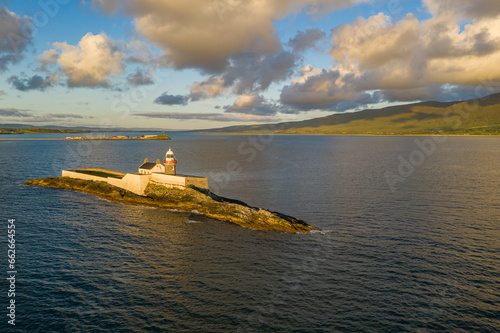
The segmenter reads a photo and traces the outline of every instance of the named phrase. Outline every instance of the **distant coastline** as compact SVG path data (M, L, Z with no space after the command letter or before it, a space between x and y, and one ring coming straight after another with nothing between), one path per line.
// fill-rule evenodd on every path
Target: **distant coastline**
M168 135L160 134L162 135L144 135L136 137L124 136L99 137L77 137L55 138L0 138L0 141L40 141L38 140L46 141L57 140L74 141L97 140L107 140L111 141L130 140L172 140Z
M171 140L171 138L164 134L160 134L162 135L141 135L136 137L130 136L122 136L122 135L107 137L66 137L65 140Z
M500 136L500 132L491 133L483 134L470 134L466 133L462 134L438 133L416 133L408 134L404 133L392 134L385 134L363 133L298 133L300 132L294 133L270 131L259 131L255 132L198 132L199 134L210 135L257 135L261 134L270 135L280 135L287 136L285 135L308 136L455 136L466 137L468 136L473 137L478 136L482 137L489 136Z
M442 102L432 101L390 106L377 109L368 109L354 112L334 113L324 117L298 121L293 121L270 124L241 125L193 131L197 133L236 134L278 134L301 135L347 135L391 136L453 135L458 136L496 136L500 135L500 93L466 101Z
M231 135L252 135L261 134L284 135L326 135L349 136L445 136L500 136L500 92L478 99L465 101L443 102L432 101L390 106L378 109L368 109L354 112L334 113L324 117L305 120L266 124L239 125L219 128L196 130L167 130L172 133L189 133ZM0 133L7 134L38 133L68 133L117 132L116 130L91 128L87 127L65 129L61 128L53 129L49 127L39 128L24 128L14 129L12 124L0 126ZM152 129L148 132L164 133L165 129L160 130ZM126 132L137 132L136 129L120 129ZM94 140L100 138L81 138L85 140ZM18 125L27 127L28 125Z

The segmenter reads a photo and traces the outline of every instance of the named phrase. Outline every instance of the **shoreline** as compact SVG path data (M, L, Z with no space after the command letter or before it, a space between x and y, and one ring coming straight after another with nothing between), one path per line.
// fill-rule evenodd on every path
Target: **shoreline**
M370 137L368 136L377 137L419 137L426 136L433 137L437 136L440 137L444 136L451 137L500 137L500 134L490 134L486 135L472 134L322 134L300 133L284 133L262 132L246 133L230 132L226 133L220 132L215 133L207 132L197 132L194 134L211 135L225 135L240 136L263 135L295 136L363 136ZM172 139L139 139L135 138L125 139L92 138L73 139L59 138L0 138L0 141L55 141L59 140L66 141L96 141L100 140L105 141L167 141Z
M142 139L134 138L125 139L119 138L83 138L77 139L57 138L0 138L0 141L33 141L42 140L48 141L52 140L73 141L100 141L98 140L105 141L166 141L171 140L170 138L166 139L150 138L140 138Z
M237 136L260 135L269 135L292 136L362 136L385 137L410 137L433 136L468 137L500 137L500 133L498 134L346 134L324 134L302 133L293 133L259 132L244 133L236 132L196 132L196 134L211 135L232 135Z

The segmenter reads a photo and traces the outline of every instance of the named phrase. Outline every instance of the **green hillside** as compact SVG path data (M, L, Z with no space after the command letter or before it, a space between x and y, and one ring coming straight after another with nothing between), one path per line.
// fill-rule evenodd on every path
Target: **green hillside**
M330 135L334 134L388 135L422 135L426 134L487 135L500 135L500 94L495 94L476 100L453 102L426 102L395 106L378 109L365 110L352 113L335 114L325 117L297 122L287 122L274 125L279 130L270 130L270 125L235 126L211 130L216 132L249 133L261 133L266 132L296 134L319 134Z

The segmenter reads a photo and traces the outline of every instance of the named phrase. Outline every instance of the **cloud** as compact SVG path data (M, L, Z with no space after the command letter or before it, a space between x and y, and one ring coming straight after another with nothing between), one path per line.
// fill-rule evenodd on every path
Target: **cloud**
M153 73L151 70L147 72L144 71L138 68L137 68L135 72L136 73L129 74L126 79L129 84L133 86L151 85L154 84L153 77Z
M168 112L153 112L149 113L138 113L132 114L139 117L143 117L157 119L167 119L190 120L203 120L225 122L275 122L280 120L279 118L272 116L262 116L250 114L219 113L190 113Z
M135 40L128 43L118 42L116 43L117 47L121 50L124 62L141 64L149 66L154 67L160 64L161 60L159 59L159 55L155 53L151 46L142 41Z
M435 100L437 99L443 101L446 99L449 94L446 90L444 86L436 84L432 85L431 84L421 87L412 88L404 89L387 89L381 90L379 95L381 100L390 101L397 101L408 102L420 100ZM451 98L454 99L458 99L461 97Z
M238 97L232 105L228 105L223 107L226 113L233 113L253 115L264 116L273 116L279 113L297 113L296 110L290 109L276 104L270 103L263 96L259 95L243 95Z
M427 0L426 4L435 16L420 22L412 13L397 22L392 22L391 18L381 13L367 18L359 18L354 22L340 26L332 30L330 54L334 63L329 69L323 70L308 66L301 69L300 76L283 88L280 96L282 104L303 110L312 110L317 109L342 111L357 104L364 105L385 101L392 102L426 100L447 100L453 94L463 91L462 87L476 87L481 86L500 87L500 67L495 64L500 63L500 15L495 14L498 1L481 1L480 6L484 9L476 8L477 14L473 21L461 26L461 19L468 17L469 2L457 1L457 10L444 11L456 1L435 1ZM470 92L463 96L470 97Z
M57 122L62 120L71 121L74 119L91 119L95 117L91 116L84 116L76 114L66 113L68 114L54 113L48 113L43 115L39 115L33 114L32 110L27 109L7 108L0 108L0 117L16 117L16 122Z
M126 77L127 83L132 86L150 85L154 84L153 77L154 71L158 64L158 56L154 54L150 46L141 41L134 41L127 43L120 41L113 41L104 33L94 35L90 32L81 38L77 46L69 45L65 42L52 44L57 48L44 51L39 58L40 65L36 70L51 73L50 66L57 65L56 69L65 74L68 87L113 87L109 80L113 75L123 73L126 64L137 64L146 65L148 69L137 68L135 72L130 74Z
M301 78L297 80L293 80L291 84L283 87L280 97L281 104L303 111L322 109L336 111L343 111L361 104L364 105L374 102L378 102L378 100L373 100L372 95L364 91L359 91L347 80L342 76L341 72L335 69L323 70L319 70L309 65L304 67L301 72Z
M298 31L295 37L289 40L287 45L292 48L294 53L297 52L303 52L309 48L315 47L316 43L322 39L326 37L326 33L321 29L317 29L307 28L305 32L303 31Z
M6 81L11 84L16 89L20 91L38 90L42 91L49 87L51 87L59 80L58 76L54 75L43 77L39 75L35 75L29 78L20 78L16 75L12 75Z
M500 67L493 65L500 62L500 18L482 18L464 27L462 32L460 26L448 17L435 16L426 21L420 22L411 14L401 21L396 23L390 22L390 18L381 13L366 20L360 19L352 24L340 27L332 35L333 46L330 52L334 60L355 70L350 72L360 78L360 88L369 89L411 89L432 84L478 85L482 79L490 78L495 81L500 80Z
M47 50L42 53L39 59L40 65L37 69L37 70L45 72L49 72L48 67L57 63L57 61L60 55L61 54L54 49L49 49L51 50Z
M109 85L108 80L111 75L123 72L122 55L117 46L111 41L107 35L103 33L95 35L89 32L81 38L77 46L68 45L66 42L62 43L54 43L57 54L50 50L46 56L41 59L45 59L49 56L56 59L67 79L67 85L70 87L105 87Z
M13 108L3 108L5 109L0 108L0 116L5 117L24 117L31 116L32 114L30 110L25 110Z
M442 15L451 15L460 20L468 20L480 18L497 18L500 14L500 2L496 0L477 0L473 1L461 0L423 0L423 2L431 14L435 16Z
M30 115L23 118L20 118L16 120L19 122L51 122L58 121L62 120L71 121L74 119L79 119L92 118L94 117L86 117L81 115L73 114L55 114L49 113L44 115L38 116Z
M222 94L228 90L231 87L226 85L223 78L219 76L212 76L200 82L195 82L191 88L191 91L189 96L193 101L197 101L202 99L213 98Z
M23 53L30 42L32 35L32 19L26 16L22 18L18 15L10 11L6 8L0 5L0 72L6 70L9 63L16 63L23 59Z
M165 92L154 100L154 103L164 105L187 105L188 99L187 97L180 95L170 95L166 92Z
M234 57L228 64L222 73L218 75L213 75L200 82L195 82L191 88L190 98L194 101L207 98L212 98L222 94L230 90L238 95L264 91L273 83L283 81L291 76L298 56L283 50L280 53L272 55L261 55L253 53L242 54Z
M274 23L291 14L307 9L310 14L325 13L336 8L351 6L356 3L370 1L354 0L277 0L273 1L253 0L193 0L189 1L167 0L160 1L150 0L93 0L93 6L99 6L109 13L113 13L121 9L128 14L133 16L135 27L138 32L163 49L165 63L176 68L197 68L210 72L221 72L227 65L230 58L247 53L254 53L259 55L274 54L280 52L281 46Z

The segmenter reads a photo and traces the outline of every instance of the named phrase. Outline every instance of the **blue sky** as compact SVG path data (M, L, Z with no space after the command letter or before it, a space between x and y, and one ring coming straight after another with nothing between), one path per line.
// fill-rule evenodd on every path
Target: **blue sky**
M91 1L42 0L38 1L0 1L0 124L21 124L75 126L104 126L179 129L209 128L233 125L309 119L336 113L424 100L455 100L480 97L497 91L500 78L500 4L497 0L432 0L412 1L384 0L143 0L97 0Z

